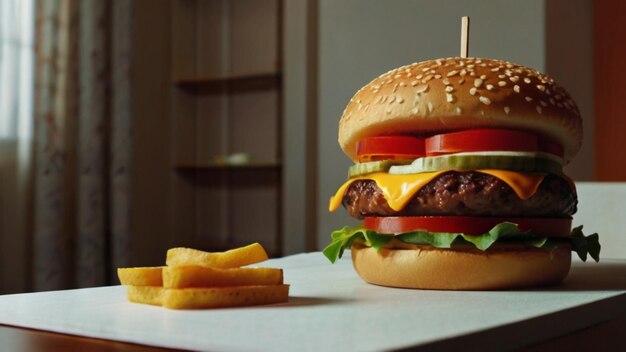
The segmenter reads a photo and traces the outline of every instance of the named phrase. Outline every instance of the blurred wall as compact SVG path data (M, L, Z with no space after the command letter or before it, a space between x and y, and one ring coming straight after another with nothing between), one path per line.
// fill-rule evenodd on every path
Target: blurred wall
M560 84L566 88L578 105L583 119L583 126L584 134L582 147L575 159L566 167L565 172L577 181L592 181L596 164L594 158L594 109L593 64L593 0L550 0L545 2L546 16L545 40L546 44L546 64L545 70Z
M343 209L331 214L327 209L328 199L346 179L347 168L351 163L337 145L337 125L346 104L358 89L382 73L405 64L440 57L459 56L460 16L467 15L471 17L469 56L490 57L527 65L542 71L553 67L558 79L565 78L563 85L586 104L581 110L586 114L591 114L591 102L585 97L591 84L591 74L576 77L566 77L568 69L592 68L587 54L569 60L583 60L580 65L573 61L566 67L545 64L556 62L546 58L546 24L547 8L545 0L519 1L484 0L464 1L459 0L427 1L397 0L393 1L357 0L334 1L330 0L319 0L319 14L318 149L318 249L328 244L330 232L347 224L357 224L355 220L348 217ZM580 0L559 19L559 9L551 8L550 16L570 27L578 26L583 34L591 30L591 13L584 14L591 0ZM589 159L577 161L576 174L570 174L576 179L590 179L591 148L587 148L584 153ZM578 43L569 53L587 49L588 44ZM563 46L569 42L566 30L555 35L564 39ZM590 39L581 34L577 38L583 41Z

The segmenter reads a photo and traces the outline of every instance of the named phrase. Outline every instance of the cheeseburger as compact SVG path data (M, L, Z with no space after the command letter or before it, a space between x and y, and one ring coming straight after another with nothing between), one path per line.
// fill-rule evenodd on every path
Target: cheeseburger
M581 227L572 229L572 215L576 212L577 200L575 185L561 170L580 149L582 141L582 123L578 107L569 94L550 77L531 68L503 61L480 58L449 58L421 62L398 68L380 76L359 90L349 102L340 120L338 141L344 153L356 163L349 168L349 178L330 200L330 210L334 211L342 204L351 216L364 220L359 228L346 227L332 233L332 242L323 252L334 263L349 247L356 272L367 282L384 286L431 289L472 290L516 288L557 283L565 278L571 266L571 251L575 251L583 261L589 255L598 261L600 248L597 234L585 236Z

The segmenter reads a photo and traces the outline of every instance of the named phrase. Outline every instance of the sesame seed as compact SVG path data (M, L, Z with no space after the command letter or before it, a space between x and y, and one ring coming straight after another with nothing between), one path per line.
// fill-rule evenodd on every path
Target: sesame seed
M542 107L538 105L536 107L536 111L540 114L542 114Z
M563 97L559 94L557 94L554 96L556 100L559 100Z
M476 66L473 64L469 64L471 65L467 65L468 70L469 69L472 69Z
M445 89L446 92L449 93L453 92L454 90L455 89L451 86L447 86Z
M448 103L452 103L454 100L454 98L452 94L448 93L446 95L446 99Z
M413 108L411 111L412 114L417 114L419 111L419 107L415 107L417 108Z
M367 104L365 107L364 112L367 112L369 108L370 104Z
M457 70L453 70L449 72L448 72L446 76L449 77L455 76L458 72Z
M429 113L431 113L433 110L433 106L432 102L428 102L427 106L428 108Z
M548 96L549 95L551 94L551 91L548 89L546 89L545 92Z
M519 79L519 76L513 76L509 78L511 79L510 80L515 83L517 83Z
M503 74L501 74L497 76L499 77L497 78L503 79L507 76Z
M481 63L480 66L483 67L487 67L487 64L485 63Z
M506 75L510 77L511 76L513 72L510 70L506 70L505 72L505 76Z
M391 108L387 108L385 112L387 113L385 114L391 114Z
M433 77L435 77L435 79L441 79L442 76L439 74L437 74Z
M417 88L416 87L416 91L418 94L421 93L426 92L428 90L429 86L427 85L423 85L421 86Z
M431 74L435 75L436 73L436 71L431 69L429 72Z
M415 80L411 82L411 86L415 87L418 83L418 82L419 81Z
M547 107L547 103L545 101L541 100L540 103L541 106L543 107Z
M506 82L504 81L499 81L498 84L498 86L502 87L506 86Z
M528 96L526 96L525 99L527 102L530 102L534 99L532 97Z
M500 67L494 67L496 68L492 68L491 71L492 72L496 72L500 70Z
M484 96L480 96L479 99L480 102L486 105L490 105L491 102L490 99Z
M555 105L555 100L553 98L549 98L549 100L550 104Z
M516 93L520 93L520 89L519 85L514 85L513 89Z
M443 81L444 85L446 85L446 86L450 85L450 82L448 78L444 78Z
M390 101L389 99L389 104L391 104L396 100L396 96L394 95L392 95Z
M415 77L418 81L419 80L423 78L423 76L424 75L420 74Z
M467 73L468 72L464 69L463 68L460 72L460 76L465 76Z
M494 89L494 86L491 84L487 84L486 87L487 90L490 91Z
M476 76L475 72L471 71L473 72L471 72L468 74L472 77L475 77Z
M400 97L399 96L397 100L399 104L402 104L404 102L404 98Z
M406 83L402 82L400 82L399 85L401 87L405 87L406 85Z
M436 62L439 67L440 65L441 67L442 63L441 59L437 59Z
M483 74L483 75L480 76L480 79L485 80L486 80L487 76Z
M458 84L463 84L465 81L464 77L463 79L462 77L458 82Z
M475 61L478 65L479 64L482 63L482 59L479 59Z
M401 75L400 74L396 74L394 77L394 79L396 79L401 78Z
M471 95L475 95L477 91L477 88L475 87L471 87L469 91Z
M430 68L428 67L426 67L422 69L422 72L426 72L430 70Z
M545 86L540 84L541 85L538 85L536 86L538 90L543 91L545 91Z
M462 112L462 111L461 107L458 107L457 105L456 110L456 111L459 116Z
M474 86L477 88L481 86L483 82L483 79L479 78L478 78L474 80Z
M529 84L531 83L531 79L527 77L525 77L524 80L525 83Z
M506 114L508 115L510 111L510 108L507 106L504 107L505 114Z

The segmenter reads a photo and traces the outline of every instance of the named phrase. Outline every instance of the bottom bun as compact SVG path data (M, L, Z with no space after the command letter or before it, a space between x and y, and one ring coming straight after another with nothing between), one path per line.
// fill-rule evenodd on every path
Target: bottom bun
M356 271L364 280L372 284L395 287L425 289L460 290L487 290L517 288L553 284L560 282L567 276L571 265L571 249L569 245L560 246L550 251L536 248L507 249L482 251L476 250L437 249L432 247L422 247L415 249L393 249L383 248L379 250L354 243L351 250L352 259Z

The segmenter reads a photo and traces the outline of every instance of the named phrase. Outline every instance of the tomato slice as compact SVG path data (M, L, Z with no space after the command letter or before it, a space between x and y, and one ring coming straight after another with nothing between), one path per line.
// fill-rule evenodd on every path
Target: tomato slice
M420 138L411 136L377 136L373 137L368 137L363 139L357 143L357 154L359 162L363 162L392 159L396 160L405 159L414 159L425 156L424 147L424 140Z
M478 129L435 135L425 140L426 155L431 156L454 153L465 152L496 151L521 151L534 152L538 151L538 139L536 135L522 131L489 129Z
M540 151L556 155L557 156L563 158L564 154L563 146L561 144L548 140L544 138L540 138L539 141L539 149Z
M434 232L457 233L462 233L468 235L480 235L486 233L499 223L506 222L516 223L521 231L526 231L531 230L534 234L545 237L566 237L570 235L572 218L538 218L494 217L450 216L425 216L423 217L367 217L364 221L364 227L382 234L396 234L409 232L419 230L424 230Z

